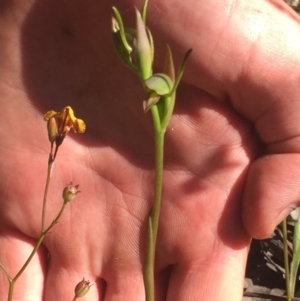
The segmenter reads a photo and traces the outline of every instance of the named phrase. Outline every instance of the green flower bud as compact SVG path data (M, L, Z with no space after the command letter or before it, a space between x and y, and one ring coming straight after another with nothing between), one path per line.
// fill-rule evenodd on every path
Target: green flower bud
M90 284L90 281L86 280L83 277L83 280L78 283L75 288L75 295L74 299L79 298L85 296L88 292L92 284Z
M152 35L145 23L146 18L147 0L143 6L142 15L136 8L136 28L125 28L123 22L121 15L117 8L113 7L112 28L113 43L117 52L123 63L138 75L142 81L151 76L152 74L152 67L154 56L154 48Z
M155 74L143 82L149 91L152 91L161 96L169 94L172 91L173 87L173 83L169 76L165 74L161 73L156 73L158 74Z
M144 82L145 87L148 93L147 99L143 101L143 106L144 112L147 112L151 107L159 102L162 96L165 96L172 92L173 87L173 83L171 79L168 75L161 73L157 73L150 77L146 80Z
M153 52L153 43L150 31L148 31L139 11L136 8L136 32L135 51L137 67L139 71L141 79L143 80L147 78L152 75Z
M58 129L57 124L55 117L52 117L48 119L47 123L48 137L50 142L53 144L56 138L58 133Z
M79 185L74 185L73 186L72 181L69 185L64 188L62 196L65 204L75 199L76 195L80 192L78 189Z

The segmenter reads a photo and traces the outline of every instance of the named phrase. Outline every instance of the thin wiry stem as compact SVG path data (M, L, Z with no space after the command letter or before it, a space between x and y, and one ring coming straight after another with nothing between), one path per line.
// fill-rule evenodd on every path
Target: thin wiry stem
M283 238L284 252L284 259L285 273L286 287L287 301L291 301L292 299L290 288L290 280L289 263L288 254L288 250L287 239L288 241L287 234L287 223L285 218L282 223Z
M48 161L48 165L46 182L44 192L42 209L42 213L41 230L41 234L44 230L45 224L45 218L47 199L49 186L51 178L53 168L55 159L57 154L58 148L58 147L56 144L54 154L53 151L53 143L51 143L51 147Z
M155 254L157 237L159 221L161 205L162 196L163 174L164 143L164 138L165 130L161 128L159 113L156 106L151 107L152 116L154 124L155 140L155 177L154 200L153 205L148 218L148 222L147 245L144 266L144 272L143 270L145 287L146 301L155 301L155 291L154 270Z
M19 271L13 279L9 280L9 292L7 301L12 301L13 292L15 283L22 274L29 264L39 248L45 237L50 231L58 221L66 207L67 203L63 203L63 204L59 212L55 218L47 229L41 233L35 246L30 255Z

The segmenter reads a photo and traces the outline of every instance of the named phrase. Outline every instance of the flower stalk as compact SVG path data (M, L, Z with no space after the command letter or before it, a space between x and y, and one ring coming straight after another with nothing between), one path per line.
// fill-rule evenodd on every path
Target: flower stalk
M123 63L135 73L140 78L146 94L146 98L143 102L143 106L144 112L151 111L154 128L155 138L155 178L154 197L153 204L148 217L147 229L146 250L145 259L143 267L143 271L146 301L154 301L155 296L154 273L155 254L160 212L162 199L163 177L164 155L164 141L165 133L171 119L175 103L176 91L178 85L181 80L186 63L191 51L187 51L177 73L177 77L175 77L174 67L171 49L167 46L167 52L164 69L163 73L159 73L153 74L154 45L151 33L146 24L146 17L148 0L146 0L141 12L136 9L136 28L125 28L122 19L121 15L117 9L113 6L112 30L113 40L116 51Z
M290 263L289 258L290 253L288 248L287 219L286 217L282 222L283 241L285 275L286 283L286 291L287 301L291 301L294 298L298 272L300 261L300 214L298 213L297 219L294 221L293 238L292 259Z
M49 186L54 163L57 153L59 147L62 143L67 134L72 127L75 133L83 133L86 128L84 121L75 117L72 108L68 106L64 108L61 112L50 111L45 114L44 118L47 122L48 137L50 142L50 152L48 160L48 165L46 182L43 199L41 231L39 237L31 253L16 275L13 278L0 262L0 271L2 271L9 283L9 288L7 301L12 301L15 284L27 267L38 250L45 237L58 222L68 203L74 199L79 191L78 190L78 185L73 185L72 182L63 190L63 204L58 214L48 227L44 230L46 204ZM54 148L54 143L55 145L55 151Z
M23 265L17 274L12 278L0 263L0 269L3 271L7 278L9 283L9 288L8 297L7 301L12 301L12 298L15 284L27 267L36 253L43 241L46 236L58 222L64 211L68 203L74 199L76 195L79 191L77 190L78 186L78 185L73 186L71 182L64 190L63 193L63 197L64 201L61 208L59 212L55 218L51 223L45 230L41 232L39 237L36 243L34 248L24 264ZM64 195L66 190L71 191L73 195L72 199L68 199L66 202Z
M12 301L13 292L15 284L16 283L18 279L27 267L36 253L39 248L45 237L50 231L58 221L63 213L67 204L63 203L63 204L58 214L47 229L42 232L39 237L34 248L24 264L23 265L17 274L12 278L11 277L7 278L9 282L9 290L8 297L7 301ZM8 273L7 276L9 276Z
M292 297L293 297L291 293L290 280L289 262L288 253L288 249L287 240L288 242L287 235L287 222L285 218L282 222L283 241L284 257L285 274L286 286L287 301L292 301Z
M50 143L50 150L48 162L47 175L44 193L43 199L42 212L41 233L44 231L45 217L47 199L49 186L53 168L55 159L59 148L69 131L73 129L75 133L84 133L86 129L86 124L82 119L76 118L73 109L69 106L62 109L62 111L58 112L52 110L47 112L44 116L44 120L47 121L47 125L48 135ZM53 150L53 146L55 143L55 150Z

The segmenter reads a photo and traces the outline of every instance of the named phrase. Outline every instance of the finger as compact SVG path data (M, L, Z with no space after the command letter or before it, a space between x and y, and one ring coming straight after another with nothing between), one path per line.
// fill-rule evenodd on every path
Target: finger
M106 281L106 286L105 301L109 301L112 300L117 301L121 301L136 300L141 301L145 300L145 295L143 279L141 262L139 260L133 259L126 257L120 253L120 255L114 257L105 264L104 272L103 274Z
M275 154L273 155L268 155L257 160L251 167L245 191L244 201L243 216L245 227L250 235L256 238L261 239L268 237L272 232L277 224L281 222L300 201L300 154Z
M224 200L224 189L221 193L217 190L210 189L207 193L202 190L195 198L185 198L178 208L178 215L176 214L175 199L172 208L163 207L164 218L160 223L160 235L164 235L164 230L168 234L158 241L157 261L160 268L164 268L163 263L175 264L172 270L167 295L167 300L226 300L241 300L246 259L250 240L242 226L240 215L240 202L241 198L239 181L243 182L242 175L237 181L236 174L233 181L236 187L230 190L229 198L227 192ZM230 173L228 172L221 177L229 181Z
M73 300L75 293L75 289L76 285L84 279L90 283L90 288L84 297L86 301L93 300L103 300L103 297L105 288L104 281L96 276L91 274L90 269L80 268L75 265L71 266L62 263L57 257L51 257L48 271L45 289L45 301L54 300Z
M9 231L0 235L0 262L11 277L14 278L18 273L32 252L36 241L16 232ZM42 247L32 259L30 263L21 275L16 282L13 293L13 300L42 300L42 296L44 283L44 275L45 253ZM0 270L0 300L6 300L8 296L8 280Z
M183 262L174 266L170 280L167 301L179 301L183 300L187 301L202 300L227 301L240 301L242 296L243 286L244 272L247 255L247 248L235 252L231 250L227 258L222 255L221 259L216 258L205 261Z

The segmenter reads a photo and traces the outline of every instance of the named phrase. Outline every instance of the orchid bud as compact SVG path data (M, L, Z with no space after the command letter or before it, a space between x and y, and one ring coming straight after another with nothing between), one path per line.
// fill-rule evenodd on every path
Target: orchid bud
M137 64L137 69L139 70L139 74L142 80L144 80L149 77L152 73L153 55L153 43L151 35L146 26L139 11L136 8L136 33L135 48L135 52Z
M147 112L151 107L159 102L161 98L161 96L165 96L172 92L173 87L173 83L169 76L165 74L161 73L158 73L153 75L146 80L144 82L145 87L148 92L148 96L146 100L144 100L143 105L144 112Z
M145 20L146 9L145 5L142 14L136 9L136 28L125 28L123 22L121 15L117 8L113 7L113 11L114 15L112 18L112 33L114 45L117 53L125 65L133 71L139 76L141 80L145 80L147 78L152 75L152 68L154 53L154 49L152 36L150 30L146 27Z
M154 92L158 95L163 96L168 94L172 91L173 87L173 83L169 76L165 74L161 73L158 73L153 75L146 80L145 79L144 83L147 89Z

